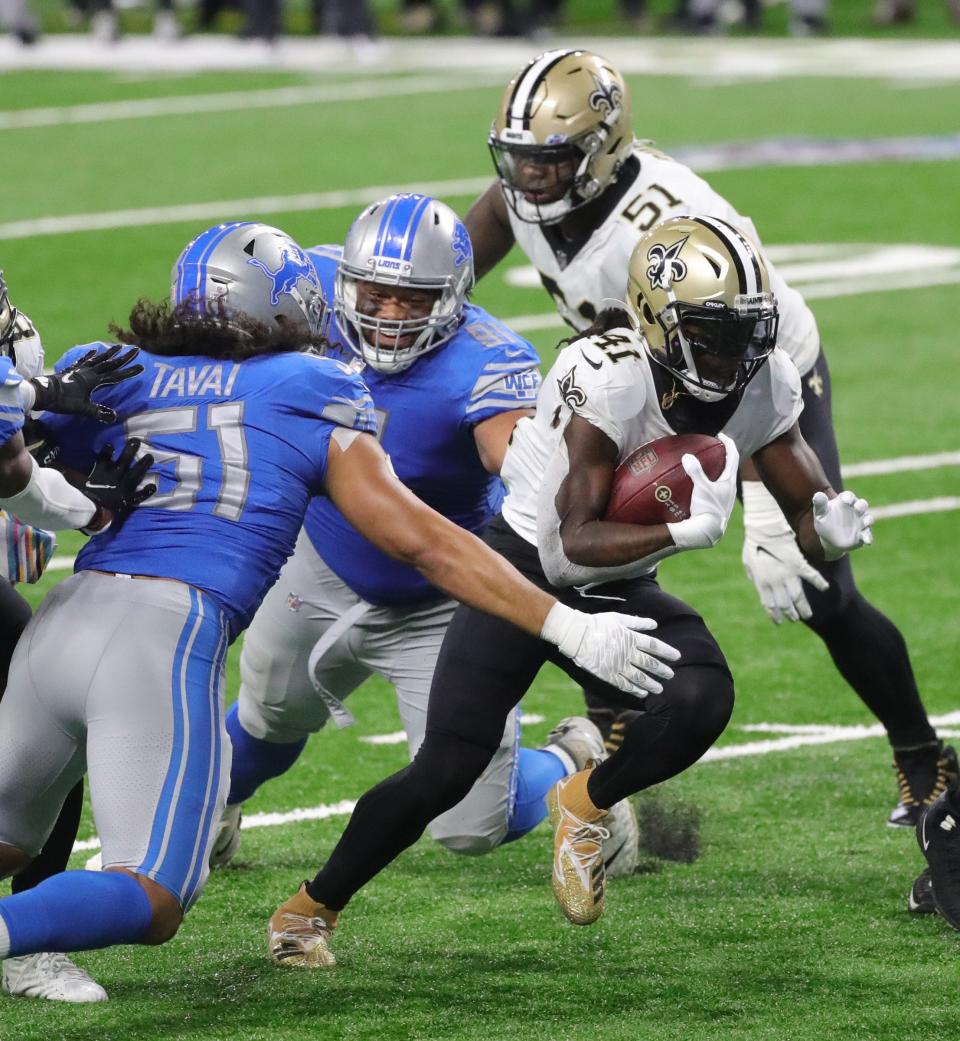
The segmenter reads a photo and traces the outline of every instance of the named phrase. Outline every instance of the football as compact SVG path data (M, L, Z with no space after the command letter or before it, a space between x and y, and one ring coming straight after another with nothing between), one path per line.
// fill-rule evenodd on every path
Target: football
M630 454L616 469L609 501L604 516L604 520L647 525L678 522L688 518L693 485L681 463L682 455L690 453L698 458L707 476L715 481L724 469L726 452L723 443L716 437L699 434L684 434L663 437L643 445Z

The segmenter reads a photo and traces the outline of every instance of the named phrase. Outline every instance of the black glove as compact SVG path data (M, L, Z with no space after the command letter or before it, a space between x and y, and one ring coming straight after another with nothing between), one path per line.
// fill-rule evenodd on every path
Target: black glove
M141 442L137 439L129 439L118 456L114 461L112 444L105 445L98 456L92 469L80 489L98 505L97 514L84 531L90 532L102 529L111 518L119 522L133 509L155 493L157 484L152 483L140 488L140 484L154 463L154 457L149 453L136 460Z
M116 343L105 351L92 350L59 374L39 376L30 381L36 392L35 410L85 416L107 424L114 423L118 417L114 409L90 400L91 394L100 387L114 385L138 375L144 371L143 365L129 365L140 351L138 347L125 348Z

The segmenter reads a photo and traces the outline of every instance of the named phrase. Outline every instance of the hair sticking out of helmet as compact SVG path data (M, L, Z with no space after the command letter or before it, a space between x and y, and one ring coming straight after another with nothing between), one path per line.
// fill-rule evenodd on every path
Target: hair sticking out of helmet
M238 332L244 333L251 320L273 333L288 333L296 342L305 344L318 340L323 333L327 310L318 277L309 258L295 241L279 229L255 222L238 222L215 226L203 232L184 249L171 271L171 302L180 320L189 321L190 316L223 319L229 324L233 318Z
M689 395L712 403L744 388L760 369L776 345L778 310L760 249L734 227L716 218L684 215L663 222L638 241L629 264L627 307L633 324L642 333L650 357L682 382Z
M548 51L533 59L507 86L487 140L506 201L518 218L529 223L552 224L599 196L614 181L634 143L630 97L625 83L618 70L603 58L583 50Z
M370 206L359 215L348 232L336 274L334 311L339 329L355 353L376 370L389 373L405 370L419 357L446 342L458 329L466 299L474 281L473 250L465 225L447 205L426 195L398 193Z

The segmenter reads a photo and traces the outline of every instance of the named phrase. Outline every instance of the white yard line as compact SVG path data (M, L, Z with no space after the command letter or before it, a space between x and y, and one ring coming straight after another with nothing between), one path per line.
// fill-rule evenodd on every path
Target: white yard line
M257 196L243 199L225 200L34 219L0 224L0 240L20 239L68 233L181 223L207 223L221 219L241 219L273 213L331 209L362 206L380 199L394 192L421 192L435 196L454 195L468 196L476 194L488 187L493 177L487 176L400 185L378 185L355 189L349 189L281 196Z
M699 764L768 755L810 746L853 742L885 736L885 731L880 724L869 726L841 726L819 725L792 727L779 724L755 724L733 729L749 732L790 732L788 737L730 745L711 749L700 759ZM336 803L281 812L262 813L245 816L242 823L243 830L276 826L351 814L356 804L354 800L342 800ZM960 710L931 718L931 722L937 729L960 725ZM101 846L97 837L75 842L73 852L97 850Z
M215 112L240 111L346 101L368 100L421 94L448 93L475 89L499 83L489 73L468 79L446 75L412 76L394 79L378 79L347 83L333 83L255 90L187 95L7 111L0 111L0 131L8 130L175 116L190 116Z
M241 219L268 213L309 211L362 205L397 191L419 191L443 197L472 196L487 188L493 177L489 174L475 177L284 195L275 195L31 218L0 224L0 240L189 222L206 222L227 218ZM849 165L866 162L929 160L954 161L960 157L960 135L901 138L816 140L783 138L700 147L680 147L672 154L699 172L768 167ZM858 256L855 245L815 244L784 249L807 251L807 295L814 299L847 294L844 282L836 293L824 265L830 255L838 255L844 268L862 259L863 249L875 253L880 268L861 277L862 287L850 291L885 290L956 282L960 276L950 265L957 253L944 247L863 247ZM91 119L93 109L104 110L104 106L78 106L74 109L32 110L25 113L0 113L0 130L4 119L54 120L54 113L83 112ZM280 94L298 97L318 89L367 89L362 85L346 85L336 88L289 88L250 93L266 100ZM216 105L221 98L225 108L244 108L242 93L198 96L198 104ZM556 315L522 316L530 329L562 325ZM158 100L116 103L110 112L134 112L139 105L158 105ZM188 110L192 98L160 99ZM904 274L896 269L898 265L920 269L922 273ZM523 279L523 269L514 269L511 276ZM941 263L926 274L938 256ZM399 92L409 80L396 83ZM776 260L777 246L770 249Z

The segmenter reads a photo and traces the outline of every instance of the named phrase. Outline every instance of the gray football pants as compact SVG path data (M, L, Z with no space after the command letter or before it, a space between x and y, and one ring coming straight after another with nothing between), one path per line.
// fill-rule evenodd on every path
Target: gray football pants
M456 604L448 599L416 607L378 607L364 603L325 564L303 532L296 548L258 611L245 637L240 663L241 681L237 712L241 727L255 738L278 743L294 743L321 729L331 717L330 696L341 703L372 674L380 675L393 685L411 760L423 742L430 685L443 637ZM491 763L462 802L432 822L429 829L433 838L452 851L469 854L486 853L504 841L515 793L519 729L516 710L509 717L500 745Z
M50 592L26 629L15 651L0 713L0 839L35 857L47 839L68 793L86 771L104 867L123 866L153 879L172 893L186 911L197 898L207 878L209 854L228 791L230 751L223 716L224 664L228 643L227 621L213 599L180 582L144 580L87 571L73 575Z

